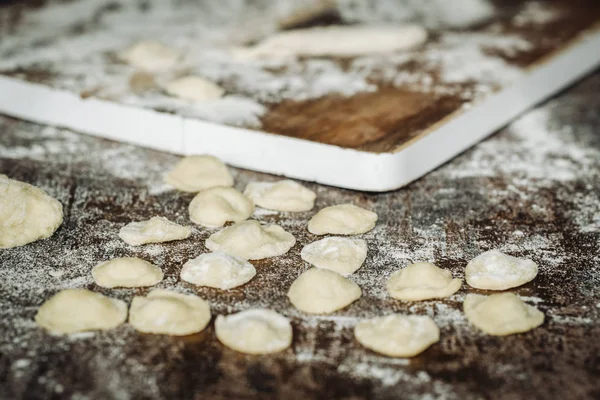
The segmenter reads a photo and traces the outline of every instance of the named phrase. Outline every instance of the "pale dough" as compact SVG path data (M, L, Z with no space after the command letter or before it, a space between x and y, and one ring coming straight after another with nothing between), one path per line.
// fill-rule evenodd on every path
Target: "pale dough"
M166 46L161 42L153 40L144 40L133 45L119 54L119 58L123 61L137 68L152 72L159 72L167 70L175 66L178 62L181 56L178 52Z
M184 294L162 289L154 289L145 297L135 296L132 301L129 314L129 322L136 330L147 333L174 335L178 336L191 334L202 331L207 325L211 318L210 308L207 302L194 294Z
M274 224L263 226L257 221L253 220L248 220L233 225L213 234L206 240L205 244L208 249L212 251L219 251L245 259L255 260L283 255L294 245L296 241L292 234L289 233L279 226Z
M133 246L137 246L150 243L159 243L185 239L191 236L192 228L179 225L163 217L152 217L150 220L138 222L131 222L120 229L119 233L119 237L128 244Z
M191 202L188 209L190 218L194 223L208 227L222 227L227 221L240 222L246 220L251 216L254 210L254 205L252 201L234 188L230 187L213 187L199 192Z
M282 180L277 182L252 182L247 185L244 194L250 198L257 206L267 209L279 211L296 212L308 211L313 208L316 195L314 192L299 184L290 180Z
M534 279L538 272L538 267L532 260L526 259L521 259L504 254L497 250L491 250L481 254L469 262L465 270L465 275L467 283L474 288L493 290L503 290L520 286Z
M356 340L364 346L378 353L393 357L412 357L418 355L433 344L439 341L440 334L439 329L430 317L426 316L392 314L361 321L355 326L354 333Z
M205 155L191 156L185 157L166 175L165 182L180 190L187 192L196 192L213 187L220 186L228 187L233 185L233 179L227 167L218 159L214 157Z
M318 235L330 234L349 235L354 235L368 232L374 228L377 220L377 214L371 211L349 204L344 204L324 208L314 215L308 224L308 232Z
M115 258L109 261L98 264L92 270L92 275L94 280L97 285L105 288L122 287L142 287L155 285L161 281L164 275L160 268L144 260L133 257L124 257L122 258Z
M204 254L185 263L181 271L180 276L182 280L196 285L205 286L226 290L240 286L250 281L256 275L256 271L253 265L242 258L236 257L223 253L222 252Z
M544 322L544 314L535 307L525 303L513 293L500 293L487 296L472 294L467 295L463 304L464 312L468 320L475 326L490 335L499 336L503 336L518 333L526 332L539 326Z
M27 244L40 239L48 238L56 231L63 221L63 209L61 203L47 194L43 190L26 183L10 179L4 175L0 175L0 248L10 248Z
M67 289L58 293L46 301L39 309L35 317L36 323L54 334L68 334L87 331L112 329L123 323L127 317L127 304L120 300L107 297L101 294L84 289Z
M266 309L252 309L226 316L219 315L216 319L215 324L215 330L218 340L226 346L236 351L249 354L267 354L281 351L289 347L292 341L292 327L288 319L282 316L274 311Z
M343 308L360 298L362 293L360 287L353 282L332 271L323 269L313 268L302 273L292 284L287 295L291 303L299 310L307 313L316 314L328 314Z
M304 247L301 252L301 258L316 267L333 271L345 276L350 275L360 268L366 259L368 247L366 241L361 239L354 239L342 237L328 237L309 244Z
M411 264L407 267L393 273L387 283L387 289L391 297L399 300L408 301L415 301L431 299L448 297L458 291L462 284L461 279L453 279L450 271L442 269L430 263L424 262Z
M209 80L196 76L186 76L169 82L164 88L169 95L193 102L202 102L217 99L222 97L224 93L223 89Z

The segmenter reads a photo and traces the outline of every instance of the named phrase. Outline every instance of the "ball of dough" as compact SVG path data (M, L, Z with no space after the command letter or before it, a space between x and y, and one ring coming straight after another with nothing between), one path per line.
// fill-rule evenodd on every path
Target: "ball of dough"
M292 327L288 319L282 316L274 311L266 309L252 309L226 316L217 316L215 323L215 330L218 340L226 346L236 351L249 354L267 354L281 351L289 347L292 341Z
M497 250L491 250L481 254L469 262L466 268L465 273L466 280L469 285L475 288L493 290L504 290L522 285L534 279L538 272L538 267L532 260L526 259L520 259L504 254Z
M54 334L68 334L87 331L112 329L123 323L127 317L127 304L120 300L107 297L101 294L84 289L67 289L58 293L45 302L39 309L35 317L36 323Z
M159 243L185 239L189 237L192 231L191 227L185 227L170 221L163 217L152 217L150 220L138 222L131 222L120 229L119 233L119 237L128 244L133 246L137 246L150 243Z
M312 314L328 314L343 308L360 298L362 293L360 287L353 282L332 271L322 269L314 268L303 272L292 284L287 295L290 301L295 307L301 311Z
M61 203L50 196L40 189L26 183L10 179L4 175L0 175L0 248L10 248L24 245L42 239L50 237L63 222L63 211Z
M158 267L142 259L131 257L125 257L123 258L116 258L106 262L99 264L92 269L92 275L96 284L99 286L107 288L122 287L142 287L155 285L163 279L164 274Z
M166 46L161 42L153 40L144 40L133 45L121 53L119 57L121 60L137 68L153 72L158 72L167 70L175 66L181 57L178 52Z
M205 155L201 156L193 156L185 157L166 175L165 182L180 190L187 192L196 192L213 187L220 186L226 187L233 186L233 178L225 165L218 159L214 157Z
M309 244L304 247L301 252L301 258L305 261L319 268L330 270L344 276L348 276L360 268L366 259L368 247L365 240L340 237L328 237Z
M266 226L262 226L258 221L252 220L248 220L233 225L213 234L206 240L205 244L208 249L215 252L219 251L245 259L255 260L283 255L295 244L296 240L292 235L279 226L274 224Z
M207 101L217 99L222 97L224 93L223 89L209 80L196 76L188 76L176 79L168 83L164 88L167 93L172 96L195 102Z
M181 279L187 282L198 285L211 287L226 290L240 286L250 281L256 274L254 266L242 258L231 256L224 253L219 252L215 253L204 254L185 263L180 274Z
M393 314L362 321L357 324L354 330L355 337L358 342L369 349L381 354L393 357L412 357L419 354L433 344L439 341L440 332L434 321L429 316L423 316Z
M207 302L195 295L178 293L162 289L154 289L145 297L135 296L131 304L129 315L129 322L136 330L147 333L161 334L182 336L199 332L205 328L211 319L210 308Z
M353 235L368 232L374 228L377 220L377 214L359 207L349 204L344 204L324 208L314 215L308 224L308 232L318 235L330 234L347 235Z
M299 184L290 180L283 180L276 182L253 182L248 184L244 192L245 195L251 199L254 203L262 208L279 211L295 212L308 211L313 208L316 195L314 192Z
M399 300L410 301L415 301L431 299L448 297L458 291L463 283L460 279L453 279L450 271L442 269L430 263L424 262L411 264L407 267L393 273L387 283L387 289L391 297Z
M254 205L252 201L234 188L230 187L216 187L203 190L196 195L189 205L189 212L190 218L194 223L208 227L222 227L227 221L240 222L246 220L251 216L254 210Z
M526 332L539 326L544 322L544 314L535 307L526 304L513 293L500 293L487 296L468 294L463 304L464 311L467 318L473 325L490 335L499 336L503 336L518 333Z

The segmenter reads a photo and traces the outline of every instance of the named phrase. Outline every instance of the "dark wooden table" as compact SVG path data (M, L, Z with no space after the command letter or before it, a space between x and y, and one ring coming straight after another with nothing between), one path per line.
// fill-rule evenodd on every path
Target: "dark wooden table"
M187 225L187 206L193 195L170 191L162 184L162 175L177 161L178 157L6 118L0 118L0 172L43 188L64 204L65 222L52 238L15 249L0 250L0 397L8 399L88 398L92 399L319 398L576 399L600 397L600 71L456 159L402 190L383 194L367 194L308 184L318 195L316 209L346 201L375 210L381 218L375 230L362 236L370 242L367 263L351 278L363 288L363 298L332 316L310 317L296 311L285 298L288 286L308 266L298 257L301 247L317 238L306 231L306 223L313 213L273 213L259 210L254 217L261 221L279 223L296 236L299 243L285 256L257 262L258 277L245 286L227 292L185 284L178 280L179 267L188 259L205 252L204 239L212 232L198 227L189 240L137 248L127 246L115 235L125 222L161 215ZM71 287L84 287L126 300L148 290L102 289L94 285L89 270L100 261L122 255L137 255L163 267L166 278L159 286L198 294L210 301L214 315L255 307L270 307L293 319L294 339L291 349L269 356L245 356L223 347L216 339L212 325L200 334L178 337L139 334L126 324L114 330L71 337L53 337L35 326L33 318L39 305L59 290ZM411 262L430 260L464 278L464 266L474 256L494 247L512 254L531 258L541 265L538 278L514 291L547 314L545 324L531 332L507 337L489 337L468 324L461 311L465 293L481 292L466 287L447 300L403 303L387 298L383 285L391 272ZM441 328L441 341L411 360L381 357L361 347L353 339L352 328L358 319L395 312L431 315ZM272 180L276 177L235 169L236 185L241 190L249 180Z

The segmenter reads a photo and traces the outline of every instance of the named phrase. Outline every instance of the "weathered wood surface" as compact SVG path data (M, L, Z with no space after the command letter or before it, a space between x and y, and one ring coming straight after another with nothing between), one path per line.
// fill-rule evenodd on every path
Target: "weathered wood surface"
M550 399L590 399L600 397L600 136L600 72L596 74L439 169L399 191L375 195L307 184L318 193L316 208L347 201L376 211L381 218L375 230L362 236L370 242L367 263L351 278L363 288L363 298L335 315L316 318L297 312L284 296L293 279L308 267L299 257L301 247L317 238L306 231L306 223L314 211L299 214L259 212L254 216L261 221L279 223L295 235L299 242L287 255L255 263L258 273L255 279L243 287L226 292L184 284L177 277L183 262L206 251L203 242L211 231L197 227L190 240L135 248L125 245L116 236L121 225L159 214L181 223L189 223L186 209L192 195L166 190L160 177L178 160L174 156L0 117L0 172L43 188L63 203L66 221L52 238L15 249L0 250L0 399L72 398L76 399L337 398L422 398L425 394L446 399ZM272 308L293 319L294 339L291 349L271 356L244 356L223 347L216 339L212 325L200 334L180 338L139 334L126 324L114 330L76 338L52 337L34 325L33 318L40 304L63 287L84 287L129 301L133 295L147 290L101 289L93 284L89 271L98 262L121 255L137 255L160 265L167 278L158 286L199 294L210 302L215 315L258 306ZM447 300L404 303L388 299L383 286L390 273L412 261L430 260L462 277L466 262L481 251L498 247L514 255L530 257L541 265L537 279L514 291L547 314L544 325L529 333L498 338L487 336L469 325L462 314L464 294L478 292L465 286ZM380 357L355 343L351 330L358 319L392 312L430 314L441 328L441 341L416 358L408 360ZM276 179L266 175L235 169L236 185L241 190L249 180Z

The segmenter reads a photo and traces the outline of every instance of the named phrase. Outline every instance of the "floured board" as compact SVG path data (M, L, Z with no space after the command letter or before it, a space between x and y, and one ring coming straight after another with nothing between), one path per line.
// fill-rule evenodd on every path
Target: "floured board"
M300 2L280 0L268 2L236 1L202 2L72 0L27 6L21 2L0 8L0 111L11 115L179 154L211 153L236 166L359 190L382 191L398 188L428 172L485 137L528 108L589 72L600 62L600 8L593 0L508 2L491 10L491 19L475 28L453 29L432 26L431 38L422 48L409 52L345 59L316 58L252 61L237 59L229 49L265 37L277 29L279 20L294 12ZM119 62L115 54L139 39L158 39L186 54L185 62L176 71L156 76L148 83L132 68ZM167 96L159 87L171 77L194 72L223 86L227 93L223 99L194 105ZM365 18L369 23L377 22L377 14Z

